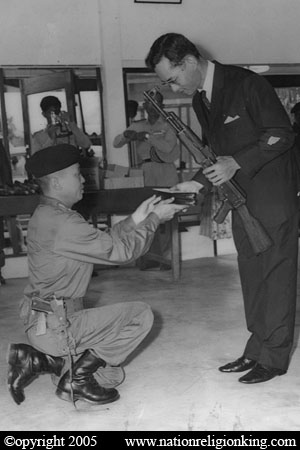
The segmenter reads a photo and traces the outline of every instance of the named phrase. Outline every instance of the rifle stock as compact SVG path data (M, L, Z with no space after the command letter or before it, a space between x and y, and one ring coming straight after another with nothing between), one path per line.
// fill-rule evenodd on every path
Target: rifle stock
M272 246L272 242L269 236L262 226L259 221L250 214L246 206L247 205L242 205L236 209L236 210L240 217L242 221L249 239L251 245L256 255L262 253Z
M230 210L235 209L239 215L243 223L246 232L253 250L255 254L259 254L269 249L272 245L272 241L258 220L251 215L246 205L246 198L243 192L237 183L233 180L229 180L218 187L220 193L223 199L222 205L214 217L214 220L218 223L222 223ZM154 98L155 94L159 89L156 87L148 91L144 91L144 96L147 101L151 103L155 110L166 120L176 133L177 137L193 157L198 164L203 168L209 167L214 164L217 160L216 156L210 148L204 144L200 138L185 124L181 120L174 112L167 112L161 108Z

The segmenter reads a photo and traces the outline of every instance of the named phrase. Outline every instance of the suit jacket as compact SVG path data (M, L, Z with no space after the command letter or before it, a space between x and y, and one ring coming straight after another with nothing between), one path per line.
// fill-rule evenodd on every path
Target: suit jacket
M297 212L297 197L295 165L293 159L294 134L288 116L275 91L265 78L241 67L223 65L216 62L212 94L209 122L207 122L198 93L193 97L193 106L206 138L210 146L217 156L232 155L241 168L235 174L234 178L246 193L248 210L263 223L267 226L277 225L285 221ZM207 186L207 180L200 169L193 179Z

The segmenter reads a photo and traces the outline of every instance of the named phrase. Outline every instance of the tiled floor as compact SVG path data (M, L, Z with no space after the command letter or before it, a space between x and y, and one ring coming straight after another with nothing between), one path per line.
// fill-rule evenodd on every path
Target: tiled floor
M5 358L8 342L26 342L21 322L18 318L18 303L27 279L10 279L5 286L0 287L0 304L1 344L0 367L1 371L0 388L1 401L0 430L166 430L221 431L296 430L300 430L300 396L299 305L295 337L295 347L288 374L265 383L249 386L237 382L238 374L222 374L217 367L241 355L248 335L246 329L235 254L220 257L204 258L183 262L181 281L174 283L170 272L141 272L134 267L99 270L98 277L92 278L87 303L90 307L134 300L145 301L151 305L155 314L154 327L139 349L130 358L125 364L126 380L118 389L121 397L117 402L104 406L93 406L77 401L77 409L56 397L54 393L55 389L49 375L42 375L25 389L26 401L18 407L8 394L6 383L7 364Z

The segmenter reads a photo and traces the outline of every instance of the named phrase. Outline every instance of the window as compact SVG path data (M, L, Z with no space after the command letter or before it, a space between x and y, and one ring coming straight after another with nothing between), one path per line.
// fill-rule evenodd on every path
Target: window
M61 101L63 111L67 111L70 118L89 138L91 142L91 148L97 157L106 160L105 140L103 122L102 95L102 86L100 69L95 67L74 67L58 68L54 67L42 68L25 68L3 67L1 71L0 81L1 101L0 137L10 161L11 167L12 183L16 180L23 181L27 176L24 166L26 155L32 153L32 137L34 133L45 128L47 123L40 107L40 100L47 95L55 96Z

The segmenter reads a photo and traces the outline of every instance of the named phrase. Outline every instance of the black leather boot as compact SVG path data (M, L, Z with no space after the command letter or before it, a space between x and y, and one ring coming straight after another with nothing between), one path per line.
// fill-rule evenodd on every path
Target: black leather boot
M72 401L82 400L94 404L104 404L112 402L119 398L119 394L117 390L113 388L107 389L99 385L93 376L99 367L105 367L106 363L100 358L94 354L90 350L86 350L82 355L75 363L72 368L72 379L70 379L70 371L66 372L60 380L56 391L56 395L63 400Z
M45 354L26 344L10 344L8 351L8 362L9 366L8 371L8 382L9 390L15 402L19 405L25 400L24 388L31 383L35 377L42 373L48 373L60 376L64 363L64 359L60 357L55 357Z

